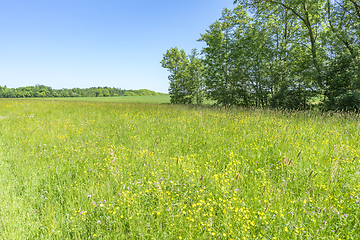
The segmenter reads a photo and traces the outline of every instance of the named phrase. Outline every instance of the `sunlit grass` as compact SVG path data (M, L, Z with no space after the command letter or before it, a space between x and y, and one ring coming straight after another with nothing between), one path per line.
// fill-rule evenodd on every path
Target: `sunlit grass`
M45 100L52 100L73 101L82 101L101 102L122 102L127 103L125 102L136 103L152 103L157 104L166 103L170 103L170 96L168 95L162 95L160 96L128 96L108 97L72 97L52 98L45 98Z
M52 98L39 98L36 100L44 100L59 101L57 100L66 101L71 101L92 102L111 102L132 103L136 103L157 104L169 104L170 102L170 96L168 95L162 95L160 96L130 96L108 97L74 97ZM216 102L214 101L205 99L203 102L203 105L212 105Z
M28 100L0 100L0 158L0 202L0 239L187 239L360 239L359 215L360 180L359 135L360 126L358 116L336 114L332 116L316 114L234 109L228 110L199 107L130 103L78 102Z

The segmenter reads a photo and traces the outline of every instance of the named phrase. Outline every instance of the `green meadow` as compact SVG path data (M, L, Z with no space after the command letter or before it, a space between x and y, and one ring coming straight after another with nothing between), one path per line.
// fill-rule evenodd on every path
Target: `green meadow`
M44 98L44 100L48 100L52 101L56 100L61 101L71 101L92 102L113 102L132 103L159 104L170 103L170 96L168 95L161 95L159 96L129 96L107 97L70 97L48 98ZM207 100L205 99L203 103L205 105L211 105L215 103L215 101L211 100ZM40 99L38 98L33 98L36 99Z
M52 101L56 100L69 101L78 101L85 102L83 101L100 102L122 102L127 103L125 102L132 103L151 103L155 104L170 103L170 96L168 95L162 95L158 96L128 96L108 97L68 97L50 98L46 98L43 100L48 100Z
M227 109L209 107L160 104L168 101L168 96L160 96L148 101L141 97L127 101L126 97L86 99L67 98L71 101L22 99L0 99L0 239L360 239L360 123L358 114L295 112L233 108Z

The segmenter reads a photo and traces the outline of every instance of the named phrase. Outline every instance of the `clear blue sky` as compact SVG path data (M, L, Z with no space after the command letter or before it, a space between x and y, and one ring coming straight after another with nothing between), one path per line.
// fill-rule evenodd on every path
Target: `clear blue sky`
M136 89L145 88L160 92L167 92L169 86L167 77L168 73L159 63L167 49L175 46L189 53L192 48L200 49L205 45L196 41L209 25L219 18L224 7L233 8L233 0L184 0L180 1L166 0L67 0L8 0L0 2L0 86L14 87L29 86L40 84L50 86L56 89L63 88L105 86L129 89Z

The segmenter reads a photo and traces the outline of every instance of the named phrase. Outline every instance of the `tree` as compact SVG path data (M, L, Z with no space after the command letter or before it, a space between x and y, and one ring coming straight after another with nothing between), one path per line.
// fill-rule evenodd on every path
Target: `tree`
M325 88L324 101L326 110L360 110L360 57L353 54L343 54L335 59L327 68L325 72L321 77L325 83Z
M210 26L206 33L201 35L200 41L204 41L207 46L203 49L205 68L205 81L207 93L211 99L224 106L233 105L254 106L267 106L269 95L273 88L274 83L272 73L274 58L274 44L271 38L271 33L266 22L261 19L256 19L249 17L245 9L239 5L233 10L224 9L223 13L221 18Z
M223 17L211 25L205 34L201 34L201 38L198 40L205 42L207 46L203 49L204 59L204 65L206 92L209 98L216 101L219 104L227 106L230 105L249 105L249 98L246 86L245 79L240 76L247 69L241 64L235 64L236 59L243 59L240 57L242 48L240 46L234 47L232 46L237 45L233 40L232 36L236 30L234 30L235 26L230 20L232 19L230 10L225 9L223 12ZM238 27L244 30L247 28L248 19L244 18L240 21L241 27ZM243 17L247 15L239 15Z
M193 49L190 55L186 56L188 57L188 62L185 71L183 75L185 80L184 82L186 86L186 90L189 98L188 102L191 103L201 104L203 102L204 96L204 86L203 67L203 63L202 59L198 58L198 53L196 49Z
M321 73L321 67L319 61L318 51L319 51L318 45L317 36L322 29L321 20L324 15L326 0L295 0L297 1L289 0L236 0L235 3L241 3L246 6L254 10L259 13L270 12L270 13L279 8L287 9L290 14L296 17L304 27L302 30L305 30L305 34L307 35L310 46L309 48L311 52L312 60L313 64L317 71L317 73Z
M344 52L344 47L351 55L356 54L359 49L360 39L360 2L355 0L337 0L333 1L327 0L327 23L331 33L334 37L332 45L340 52ZM338 46L343 47L339 49Z
M201 60L197 58L197 51L193 50L191 55L187 55L183 49L179 51L177 47L168 50L163 56L163 58L160 63L161 63L162 67L167 68L170 73L168 77L170 84L169 90L170 98L171 103L181 103L186 104L197 103L201 103L203 98L202 93L203 89L202 64Z

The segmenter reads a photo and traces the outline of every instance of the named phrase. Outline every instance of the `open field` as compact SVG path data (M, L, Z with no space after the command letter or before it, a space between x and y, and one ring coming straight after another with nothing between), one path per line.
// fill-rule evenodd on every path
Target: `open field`
M72 101L84 101L103 102L124 102L124 103L128 102L135 103L135 102L142 103L152 103L157 104L166 103L170 103L170 96L168 95L163 95L161 96L128 96L108 97L71 97L51 98L44 98L47 100L51 100L51 101L55 100Z
M130 96L108 97L73 97L51 98L43 98L45 100L49 100L52 101L56 100L67 101L71 101L92 102L108 102L135 103L144 103L157 104L170 103L170 96L168 95L164 95L160 96ZM211 105L215 103L215 101L205 99L203 103L205 105ZM38 100L43 99L41 98L33 98Z
M332 116L316 114L234 109L230 110L157 104L0 99L0 239L317 239L360 239L360 138L360 127L359 116L336 114Z

